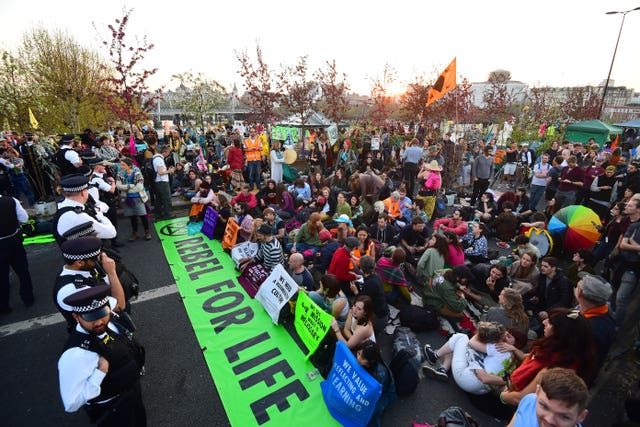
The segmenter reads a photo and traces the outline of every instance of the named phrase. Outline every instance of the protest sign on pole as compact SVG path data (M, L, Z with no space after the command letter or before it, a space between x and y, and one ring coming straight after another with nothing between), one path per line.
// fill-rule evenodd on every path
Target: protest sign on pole
M307 359L314 353L331 326L332 316L324 311L304 292L299 292L296 304L294 326L301 340L310 352L307 355Z
M375 409L378 400L382 393L382 386L362 367L358 364L355 357L344 342L338 340L332 368L326 380L321 383L321 387L326 405L332 416L345 427L363 427L367 425Z
M278 320L281 309L298 290L298 286L295 281L291 278L282 265L278 264L272 271L270 275L260 287L254 299L259 301L270 316L274 324L278 324Z

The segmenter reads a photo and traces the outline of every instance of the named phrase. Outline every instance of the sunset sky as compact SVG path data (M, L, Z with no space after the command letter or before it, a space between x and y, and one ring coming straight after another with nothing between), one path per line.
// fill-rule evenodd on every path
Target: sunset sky
M430 81L456 56L459 76L474 82L485 81L489 72L496 69L508 69L514 79L533 85L569 86L580 85L596 85L606 79L622 16L604 14L612 10L624 11L640 6L640 0L585 1L577 2L541 0L536 2L491 1L479 2L453 0L445 2L385 1L344 1L327 0L320 2L281 0L266 1L240 0L223 2L130 0L126 5L133 8L128 35L146 36L157 47L147 55L142 65L146 68L158 67L159 71L151 82L153 86L177 87L177 83L171 76L185 71L200 72L230 89L234 82L243 90L234 51L255 52L256 41L261 45L266 62L275 70L282 64L293 65L301 55L307 55L312 72L328 60L335 59L339 71L347 73L352 90L361 94L369 94L372 79L381 74L386 62L395 68L399 79L392 89L395 93L403 92L407 83L420 74ZM66 31L82 44L104 53L92 23L106 36L106 25L121 17L124 3L120 1L93 2L73 0L0 0L0 14L4 19L4 31L0 41L0 49L15 50L28 30L39 26ZM612 75L615 84L640 90L640 9L627 15Z

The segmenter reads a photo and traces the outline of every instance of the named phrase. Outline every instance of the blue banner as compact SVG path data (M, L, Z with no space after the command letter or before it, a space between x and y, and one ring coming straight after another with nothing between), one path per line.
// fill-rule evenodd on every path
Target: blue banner
M382 392L382 386L362 367L358 364L355 357L344 342L340 341L337 344L332 368L327 379L321 383L321 387L324 399L328 409L332 416L345 427L361 427L367 425L374 411Z

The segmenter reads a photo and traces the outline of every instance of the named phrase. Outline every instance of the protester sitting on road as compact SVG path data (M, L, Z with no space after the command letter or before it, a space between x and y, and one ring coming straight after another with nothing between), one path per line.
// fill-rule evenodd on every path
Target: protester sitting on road
M370 226L370 236L379 243L382 251L386 250L391 244L392 246L399 231L395 224L389 222L388 217L386 213L380 213L375 223Z
M286 189L282 182L277 184L275 188L276 192L276 196L277 212L278 216L286 220L292 218L295 214L295 204L292 196Z
M239 260L239 270L242 271L249 265L255 263L261 263L267 271L271 271L278 265L284 266L284 256L279 242L273 234L273 227L267 224L263 224L255 231L259 242L259 248L257 254L251 257L243 258Z
M241 202L246 203L249 210L256 208L258 203L256 198L254 194L250 192L250 188L248 184L243 184L241 188L241 192L231 200L231 206L235 206L236 204Z
M441 347L435 352L428 343L424 346L425 362L422 366L422 370L426 375L439 380L447 381L449 369L457 385L466 392L476 395L483 395L507 384L504 378L511 373L517 364L517 360L512 360L514 351L524 356L520 351L526 344L526 335L516 330L507 330L501 323L481 322L477 326L477 332L470 340L466 334L456 333ZM506 352L504 347L499 347L503 343L508 345Z
M258 202L258 207L262 209L269 207L277 206L276 193L276 182L271 179L267 181L266 186L262 188L257 192L255 196Z
M504 288L509 287L509 280L506 266L500 263L492 265L486 264L477 264L471 270L476 280L470 282L469 287L463 287L462 290L467 299L480 305L489 307L497 305L500 293Z
M498 214L494 222L494 226L497 238L502 242L507 242L512 240L515 236L517 229L518 222L513 210L513 202L508 201L503 204L503 211Z
M374 306L375 317L373 321L373 328L376 333L380 333L386 325L389 317L389 308L385 296L381 279L375 272L376 265L375 258L364 254L360 261L360 266L363 276L363 282L361 286L352 281L350 287L355 296L362 295L367 295L372 299Z
M376 257L375 245L370 237L368 228L364 225L360 225L356 231L356 236L360 244L352 251L351 256L351 269L360 269L360 258L365 255L369 255L375 259Z
M178 188L177 190L182 197L186 200L189 200L193 197L199 192L200 186L203 182L198 175L198 171L194 168L190 168L187 173L188 180L187 181L188 186Z
M265 223L273 227L273 233L276 238L280 240L284 239L286 230L285 226L285 222L278 216L273 208L268 207L263 210L263 215Z
M351 236L344 239L343 247L337 249L333 255L331 262L327 270L327 273L335 276L340 282L342 291L348 296L352 296L350 285L351 281L362 278L362 276L354 273L350 267L351 261L351 252L360 244L357 238Z
M513 251L511 256L515 261L519 260L522 255L527 252L530 252L536 255L536 260L540 259L540 253L538 248L530 242L530 238L525 235L519 235L515 237L514 242L516 246Z
M488 256L488 244L486 236L488 230L486 225L481 222L474 222L470 231L462 240L463 244L466 248L464 251L465 257L467 260L474 264L479 263L483 263L488 261L487 254Z
M431 279L435 273L435 271L444 269L445 265L445 260L448 255L448 243L446 238L440 234L434 234L428 242L428 248L422 255L417 263L416 276L419 282L425 282Z
M525 427L537 425L551 425L561 427L581 427L584 420L588 414L587 405L589 398L588 388L582 379L569 369L555 368L544 371L541 375L538 389L524 397L519 404L516 412L507 427Z
M491 308L481 316L481 321L493 322L497 322L508 328L513 328L518 330L524 334L528 334L529 328L529 319L524 309L522 295L512 288L504 288L500 293L498 299L499 305Z
M463 311L466 306L466 301L463 293L460 289L461 285L474 278L469 269L464 266L458 266L451 269L439 270L425 286L422 299L423 306L430 306L435 308L440 315L448 318L461 319L464 315Z
M193 197L191 199L192 206L189 213L190 219L195 217L196 221L202 221L204 218L206 206L216 207L219 203L217 197L211 188L211 184L207 181L203 181L197 194Z
M341 328L335 318L331 320L331 326L336 336L337 340L345 342L349 348L353 351L357 345L366 340L375 341L375 336L372 322L375 316L373 302L369 296L365 295L360 295L356 297L347 317L344 326Z
M303 288L307 291L317 290L312 276L308 269L304 265L304 258L302 254L298 253L294 253L289 256L287 272L296 283L298 286Z
M516 261L509 266L507 274L510 280L512 288L523 295L525 294L537 286L540 272L537 266L538 256L533 252L525 252L518 261Z
M467 222L463 218L461 209L455 209L451 217L438 219L434 223L434 232L438 232L453 231L457 235L461 237L466 235L468 233L469 229Z
M320 286L318 290L309 292L309 297L324 310L332 315L337 320L338 324L341 328L344 327L350 308L348 300L345 294L341 291L340 282L334 275L326 274L320 278Z
M381 279L388 304L395 304L400 295L407 303L411 303L411 297L409 289L409 284L406 279L403 271L401 265L405 260L406 256L403 248L395 248L391 257L383 256L378 260L376 267L376 273Z
M588 384L593 381L596 370L597 359L593 337L589 323L579 311L562 308L557 308L550 311L549 316L543 321L544 329L544 336L533 343L530 351L522 363L511 375L511 385L504 391L500 393L500 400L506 404L516 406L528 394L534 392L542 377L541 373L548 368L560 367L572 369Z
M337 202L333 218L336 219L345 214L348 218L351 218L352 212L349 204L347 201L347 194L343 192L339 192L336 198Z
M288 187L288 191L291 192L297 205L300 205L311 202L311 189L308 183L301 178L297 178L294 183Z
M428 243L428 231L426 227L424 219L420 217L414 217L411 221L411 223L403 227L398 236L399 242L398 246L405 250L407 263L408 262L415 265L423 252L427 249Z
M329 230L323 229L318 234L319 239L323 245L315 255L312 273L317 282L318 273L319 275L325 274L333 258L334 253L341 247L340 242L333 238Z
M232 213L236 222L240 227L237 238L237 244L245 241L249 241L254 231L253 222L253 218L248 212L248 205L244 202L238 202L233 206Z
M393 220L395 220L398 226L401 227L405 226L405 223L402 219L402 214L400 205L400 201L401 197L399 191L393 191L390 197L387 198L382 201L384 205L387 215Z
M548 311L553 308L560 307L569 308L573 306L573 286L559 267L559 261L557 258L548 256L541 260L539 281L536 287L525 295L524 294L525 307L533 311L541 322L548 317Z
M492 193L488 192L484 192L481 196L476 207L474 217L479 220L485 223L490 223L494 219L497 214L497 206L494 200Z
M376 380L382 387L382 393L377 401L375 409L367 427L381 427L381 415L385 409L396 401L397 398L395 390L395 385L393 376L389 368L385 363L380 352L378 345L374 342L368 340L359 344L356 348L356 357L359 365L366 369Z
M286 248L288 252L293 253L310 251L312 255L316 253L323 244L318 237L319 232L324 229L321 219L321 215L315 211L310 216L306 223L302 225L297 232L293 243L289 243Z
M464 249L459 239L457 234L450 230L446 230L443 234L447 241L447 245L448 253L445 259L445 267L449 268L454 266L463 265L465 262Z
M356 235L356 231L353 227L353 224L351 220L346 214L343 214L334 220L336 224L336 227L330 230L332 234L337 240L342 242L346 238L351 236L352 237Z
M215 230L214 231L214 236L218 239L222 239L228 220L232 214L231 208L228 197L220 193L218 194L219 206L217 210L218 214L218 217Z

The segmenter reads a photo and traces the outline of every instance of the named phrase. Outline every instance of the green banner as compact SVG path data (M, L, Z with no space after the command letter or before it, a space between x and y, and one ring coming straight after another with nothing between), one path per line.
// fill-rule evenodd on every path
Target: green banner
M35 244L43 244L52 242L56 241L52 234L47 234L45 235L38 235L30 237L24 237L23 240L23 245L25 246Z
M286 141L288 138L294 143L298 142L298 128L292 127L278 126L274 126L271 130L271 136L272 140Z
M222 249L218 241L210 240L202 234L189 236L187 229L187 217L154 223L165 254L206 362L232 426L278 426L311 423L324 426L338 425L329 413L323 400L319 380L313 375L306 376L315 369L283 326L274 325L258 301L251 299L238 283L233 261Z
M299 292L296 304L294 326L301 340L309 350L307 359L314 353L331 326L332 316L324 311L304 292Z

